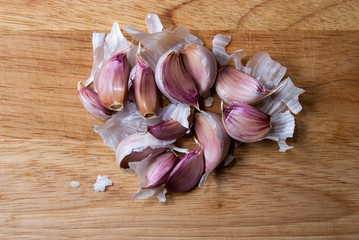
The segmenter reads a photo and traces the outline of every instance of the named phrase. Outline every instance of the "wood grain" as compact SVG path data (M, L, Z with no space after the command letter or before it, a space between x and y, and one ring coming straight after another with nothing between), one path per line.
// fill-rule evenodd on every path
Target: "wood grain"
M257 0L220 2L212 0L172 1L78 1L15 1L3 0L0 9L0 127L0 239L278 239L359 239L359 111L359 67L359 1L309 1ZM228 168L221 167L209 178L206 187L183 194L169 194L165 205L153 198L143 201L132 201L131 198L138 188L138 179L117 168L114 154L93 131L93 119L86 111L77 98L76 85L78 81L88 79L92 65L91 31L109 31L114 21L119 21L121 28L126 22L145 30L144 17L150 12L159 14L166 27L185 25L211 48L211 41L216 33L232 35L232 41L228 48L229 52L244 48L249 56L264 50L288 68L288 74L298 86L307 91L300 98L304 110L296 116L296 129L294 137L288 141L295 148L280 154L275 142L267 141L243 145L235 151L235 160ZM94 192L92 186L98 174L110 176L114 183L105 193ZM196 148L190 137L180 141L183 146ZM215 105L207 110L219 112L219 99L215 97ZM80 188L74 190L69 184L74 180L81 182Z

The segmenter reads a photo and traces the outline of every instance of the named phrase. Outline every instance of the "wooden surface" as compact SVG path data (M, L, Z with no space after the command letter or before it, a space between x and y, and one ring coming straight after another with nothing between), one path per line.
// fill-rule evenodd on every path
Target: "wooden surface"
M359 82L359 0L284 1L278 0L216 1L212 0L172 1L60 1L48 0L24 1L2 0L0 8L0 188L0 239L265 239L359 239L359 106L358 102ZM125 173L116 167L114 154L93 131L93 119L85 110L78 99L76 85L79 80L86 80L90 74L92 65L92 31L109 32L114 21L118 21L123 29L126 22L145 30L144 19L147 13L158 13L166 27L185 25L211 48L212 39L216 33L230 34L233 40L227 49L231 52L244 48L250 56L256 52L265 50L276 60L288 67L288 74L296 85L307 90L300 98L304 110L297 115L295 137L288 142L295 148L285 153L278 153L278 147L274 142L266 141L241 146L235 153L236 161L228 167L219 169L209 178L206 187L183 194L169 194L167 203L161 205L155 197L142 202L130 200L139 185L137 177ZM93 185L98 174L107 175L115 182L106 192L94 192ZM74 189L69 185L74 179L81 183L80 188ZM219 101L217 97L212 111L218 112ZM191 141L184 146L195 147Z

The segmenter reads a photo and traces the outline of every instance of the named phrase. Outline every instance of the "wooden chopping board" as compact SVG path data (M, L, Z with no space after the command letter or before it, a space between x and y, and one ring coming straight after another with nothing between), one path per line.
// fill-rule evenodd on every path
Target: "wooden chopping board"
M359 59L359 1L320 0L316 1L266 1L262 0L228 1L201 0L183 1L53 1L17 1L3 0L0 9L0 150L0 239L265 239L359 239L359 129L358 125ZM159 203L156 198L139 201L130 200L139 185L137 177L124 172L116 166L114 154L93 131L93 118L84 109L77 97L77 81L88 79L92 65L92 31L109 32L114 21L118 21L122 30L127 22L145 31L144 19L147 13L158 13L166 27L186 26L210 48L213 37L219 33L233 36L227 51L245 49L250 56L259 51L267 51L274 59L288 68L287 74L297 86L307 90L300 98L304 110L296 116L295 136L287 142L295 148L280 154L276 143L268 141L243 145L235 151L235 160L229 167L221 167L209 178L205 187L183 194L169 194L166 204ZM104 192L94 192L93 185L98 174L109 176L115 183ZM219 99L215 98L214 106L207 110L219 112ZM81 182L80 188L74 190L69 184L74 180ZM192 148L197 147L188 139L182 145Z

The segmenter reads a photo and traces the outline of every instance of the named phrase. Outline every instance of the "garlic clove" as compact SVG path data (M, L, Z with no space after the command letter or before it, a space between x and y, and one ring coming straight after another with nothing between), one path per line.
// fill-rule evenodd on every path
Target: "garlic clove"
M205 163L205 173L202 178L199 186L202 186L208 176L223 160L226 156L229 150L231 140L224 127L220 116L214 113L201 111L201 112L196 113L195 117L194 126L195 131L198 143L199 143L201 151L203 152Z
M157 113L159 109L159 95L155 81L153 72L148 64L142 57L138 55L136 65L136 71L135 76L133 80L133 86L136 103L139 110L143 117L148 118L152 118L157 117Z
M128 165L133 169L134 169L140 180L140 188L153 188L158 187L164 183L178 159L177 155L172 151L167 151L167 152L156 154L152 154L143 160L135 164L132 162Z
M193 188L198 182L203 172L204 166L204 162L202 153L199 149L186 154L177 164L174 168L169 175L164 187L170 191L175 192L184 192L189 190Z
M187 133L189 133L189 129L193 122L194 116L194 112L189 105L181 104L170 104L164 108L161 112L162 118L164 121L151 126L147 126L147 131L158 139L163 140L175 140L181 137Z
M181 53L170 50L160 58L156 67L155 78L157 86L162 93L173 102L177 103L181 103L188 104L197 108L199 108L198 103L198 91L194 82L192 78L185 69L182 58Z
M233 138L239 141L246 142L253 142L257 141L262 140L265 136L271 129L271 116L263 112L252 106L240 103L235 103L224 109L222 117L223 124L228 134Z
M154 154L166 151L167 149L175 147L171 144L175 141L163 141L156 138L149 133L135 133L128 136L123 139L118 145L116 152L116 156L117 162L121 168L128 168L128 163L131 162L141 161L147 157L151 154Z
M128 61L126 56L126 52L120 52L108 60L104 65L101 70L98 78L96 82L96 89L100 100L104 106L114 111L120 111L122 110L127 99L128 89L129 70L129 66Z
M211 51L204 47L203 46L191 44L186 46L181 52L183 56L183 60L186 71L191 75L195 83L200 96L202 96L209 92L210 89L213 85L216 79L217 73L217 63L215 58Z
M169 121L164 121L156 125L152 126L148 126L147 131L152 134L152 135L158 139L163 140L175 140L185 135L188 130L188 129L182 126L178 121L174 120L167 120Z
M223 101L229 104L235 102L240 102L248 104L254 104L272 94L276 90L269 90L264 87L259 81L252 77L240 71L228 66L226 66L219 71L215 87L218 95Z
M184 45L189 44L194 44L203 45L203 42L195 36L191 34L189 30L184 26L177 27L173 30L167 29L160 31L163 27L157 15L156 20L152 17L150 25L153 25L148 28L149 32L150 33L146 33L132 26L126 24L127 28L125 30L132 38L141 43L145 47L141 53L142 57L146 60L153 70L155 71L157 63L162 55L171 49L182 49Z
M162 154L153 160L147 170L146 176L146 180L147 184L143 185L143 187L151 188L152 187L157 187L163 184L165 180L166 180L170 173L170 171L174 166L178 159L177 155L172 151L170 151Z
M85 87L80 81L78 84L78 95L86 110L94 116L103 120L109 118L112 114L113 112L109 109L102 105L98 97L97 93L90 89Z

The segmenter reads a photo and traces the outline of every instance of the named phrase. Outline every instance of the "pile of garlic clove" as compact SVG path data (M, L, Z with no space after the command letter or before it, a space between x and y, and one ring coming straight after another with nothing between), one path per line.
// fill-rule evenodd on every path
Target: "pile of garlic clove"
M165 192L184 192L204 185L210 173L224 161L227 165L233 158L228 151L232 140L248 143L269 139L277 142L282 153L291 148L286 143L286 139L293 136L295 123L293 114L297 114L302 108L297 97L305 91L296 87L290 78L283 79L287 69L270 58L267 52L256 53L243 67L241 60L245 55L244 50L239 50L230 55L226 52L225 48L231 40L230 36L216 35L213 41L213 51L208 50L200 39L190 33L186 27L178 27L173 30L164 28L157 14L148 14L146 20L148 34L128 25L125 31L140 44L136 45L125 38L116 21L109 35L102 33L93 33L93 67L90 78L83 84L78 82L78 95L84 106L92 115L107 121L102 125L95 125L95 130L103 139L105 144L115 151L118 165L125 170L137 174L141 184L133 199L144 199L156 195L161 202L166 201ZM222 101L222 116L201 110L200 102L204 97L206 104L211 103L210 89L214 89ZM198 149L190 152L175 145L176 140L193 130ZM168 98L171 103L161 109L160 104L161 94ZM236 68L227 65L232 58L235 62ZM180 160L176 151L186 154Z

